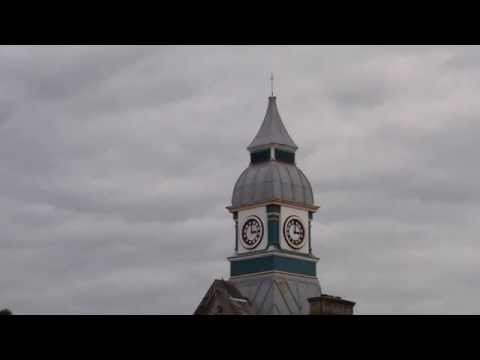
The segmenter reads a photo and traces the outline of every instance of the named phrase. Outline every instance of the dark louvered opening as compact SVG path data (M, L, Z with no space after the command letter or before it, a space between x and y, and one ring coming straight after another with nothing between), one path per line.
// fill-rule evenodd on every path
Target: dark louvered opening
M251 163L254 164L269 161L270 159L270 149L266 149L268 150L264 150L251 153Z
M294 153L278 149L275 149L275 159L278 161L291 164L294 164L295 160L295 155Z

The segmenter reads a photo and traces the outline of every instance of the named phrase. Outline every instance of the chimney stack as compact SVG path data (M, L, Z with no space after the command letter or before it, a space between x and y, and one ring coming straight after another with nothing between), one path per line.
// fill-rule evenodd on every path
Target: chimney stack
M353 309L355 305L355 302L350 301L343 299L340 297L324 294L319 297L313 297L308 299L310 306L310 315L353 315Z

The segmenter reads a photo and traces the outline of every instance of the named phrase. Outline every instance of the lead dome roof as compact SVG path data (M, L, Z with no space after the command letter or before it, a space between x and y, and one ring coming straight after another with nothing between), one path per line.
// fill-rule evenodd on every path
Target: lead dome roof
M236 183L234 187L232 198L232 207L235 208L270 201L285 201L308 207L314 207L313 191L310 183L302 171L294 165L283 163L276 161L269 161L264 163L252 165L243 171Z

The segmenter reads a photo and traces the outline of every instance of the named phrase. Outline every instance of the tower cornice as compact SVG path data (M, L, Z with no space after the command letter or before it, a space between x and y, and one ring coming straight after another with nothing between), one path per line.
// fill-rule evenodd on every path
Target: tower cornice
M236 254L233 256L226 258L230 261L242 261L240 260L259 258L272 255L307 261L316 262L320 259L312 254L305 254L287 250L285 249L281 249L272 248L274 249L259 250L241 254Z
M278 205L292 208L302 210L307 210L314 213L317 212L320 207L315 205L311 206L307 205L300 205L296 203L290 202L283 200L277 200L274 199L267 201L249 205L242 206L238 207L228 206L226 208L230 213L234 213L239 211L270 205Z

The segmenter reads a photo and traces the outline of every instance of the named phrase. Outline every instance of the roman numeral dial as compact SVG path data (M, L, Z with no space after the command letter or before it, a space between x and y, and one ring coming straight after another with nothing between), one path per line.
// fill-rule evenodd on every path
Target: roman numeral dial
M263 237L263 224L261 220L256 216L251 216L246 219L242 228L242 246L246 249L253 249L257 247L260 243Z
M303 247L305 243L305 229L302 223L299 218L294 216L290 216L285 220L283 232L284 232L284 237L286 241L289 246L295 249L299 249Z

